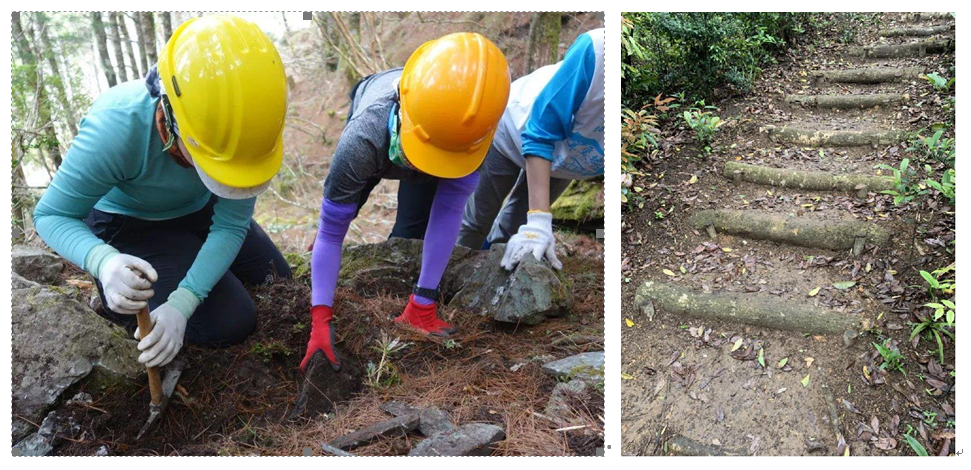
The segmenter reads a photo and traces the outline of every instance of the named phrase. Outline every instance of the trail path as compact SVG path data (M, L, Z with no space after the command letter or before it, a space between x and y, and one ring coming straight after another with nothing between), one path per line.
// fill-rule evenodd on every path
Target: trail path
M625 287L625 315L635 326L623 326L623 450L624 454L841 455L849 444L851 454L897 454L907 447L900 435L907 424L907 388L879 371L863 375L875 369L870 328L894 312L875 291L897 267L897 253L909 253L914 224L888 211L889 200L878 192L892 188L891 179L874 168L878 162L896 166L903 157L907 134L927 125L914 110L925 61L953 51L953 19L924 15L883 22L880 42L846 47L833 63L799 71L801 88L753 98L778 103L758 113L745 106L721 108L723 116L740 121L732 150L712 155L698 179L674 165L659 180L687 191L679 206L672 199L664 207L678 207L671 217L635 227L624 234L628 246L647 246L629 261L643 269ZM689 152L681 152L681 159L695 159Z

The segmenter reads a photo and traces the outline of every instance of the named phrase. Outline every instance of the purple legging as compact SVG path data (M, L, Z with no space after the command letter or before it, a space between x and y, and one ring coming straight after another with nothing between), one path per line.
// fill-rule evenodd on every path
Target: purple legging
M479 173L475 172L462 178L454 179L440 179L432 205L423 244L422 264L418 284L422 288L434 289L438 287L452 252L460 229L462 213L469 197L477 186ZM340 267L343 240L358 208L356 204L337 204L325 198L322 203L319 229L315 240L311 261L312 305L332 306ZM414 296L417 302L425 305L434 303L436 299Z

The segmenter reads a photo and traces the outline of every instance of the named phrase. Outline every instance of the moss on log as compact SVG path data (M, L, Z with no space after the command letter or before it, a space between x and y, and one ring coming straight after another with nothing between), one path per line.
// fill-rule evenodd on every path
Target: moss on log
M906 140L908 134L904 131L890 130L836 131L828 131L794 128L786 126L779 127L772 125L766 125L761 129L769 134L769 137L780 141L802 146L825 147L839 147L889 145Z
M812 334L841 334L847 330L860 330L866 323L862 316L845 314L826 309L822 309L806 304L753 294L694 292L682 286L651 281L647 281L639 287L635 295L635 303L639 305L650 301L670 313L708 320L717 320L741 323L754 326Z
M925 71L920 67L867 67L854 69L817 71L812 73L811 77L814 82L852 83L863 84L874 84L892 82L899 82L916 79Z
M939 34L947 34L955 29L954 23L949 25L941 25L926 27L909 27L883 30L880 34L885 37L903 37L907 36L916 37L924 37L933 36Z
M733 180L737 171L741 172L741 180L752 183L783 188L794 188L808 190L856 192L860 189L858 185L866 185L866 190L876 192L893 188L893 178L886 177L852 174L835 174L823 172L764 167L735 162L726 162L722 175Z
M846 221L803 217L795 217L757 211L733 210L707 210L694 213L689 220L696 229L704 229L710 224L718 231L760 240L765 240L800 246L826 249L837 251L853 249L857 236L863 237L865 242L880 246L887 243L890 236L888 231L874 224L850 220Z
M879 107L885 107L898 104L903 103L909 100L909 95L903 94L889 93L891 94L876 94L828 95L787 95L785 99L786 103L792 105L800 105L810 107L838 109L859 109Z
M953 40L941 40L937 41L925 41L913 43L896 45L880 45L864 47L854 47L849 49L847 53L849 56L867 58L902 58L921 57L933 54L940 54L954 51L955 46Z

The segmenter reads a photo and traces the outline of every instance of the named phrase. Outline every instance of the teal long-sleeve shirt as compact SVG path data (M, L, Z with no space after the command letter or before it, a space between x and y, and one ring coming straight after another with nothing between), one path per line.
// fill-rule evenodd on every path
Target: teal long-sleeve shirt
M165 152L153 122L158 101L150 95L141 81L133 81L114 87L99 97L81 122L79 131L51 183L38 203L34 213L36 230L43 240L59 254L98 278L101 263L118 252L95 236L83 221L92 209L149 220L165 220L183 216L202 209L212 196L193 168L182 168ZM254 197L242 200L218 199L215 205L212 225L208 236L178 289L167 300L188 317L206 297L234 260L247 233L255 203Z

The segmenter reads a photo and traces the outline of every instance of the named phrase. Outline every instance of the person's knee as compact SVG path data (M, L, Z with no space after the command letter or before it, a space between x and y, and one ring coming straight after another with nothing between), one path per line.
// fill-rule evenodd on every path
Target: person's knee
M257 323L257 314L255 304L247 295L242 301L233 302L233 305L208 305L204 302L199 308L193 317L199 316L199 322L190 321L186 339L190 343L206 347L225 347L241 343L255 331Z

